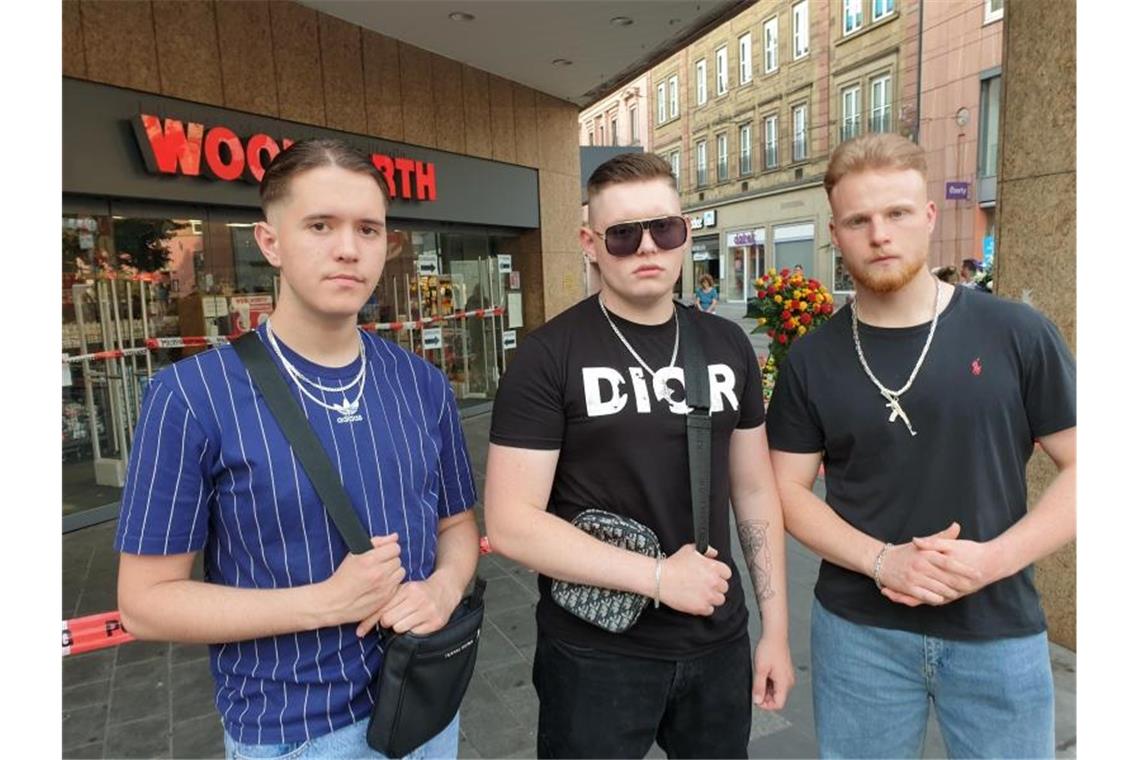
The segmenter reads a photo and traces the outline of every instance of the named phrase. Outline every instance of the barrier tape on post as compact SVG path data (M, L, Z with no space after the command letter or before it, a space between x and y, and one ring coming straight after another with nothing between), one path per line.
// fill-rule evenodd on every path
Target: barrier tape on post
M88 361L111 360L136 355L143 355L150 351L179 348L208 347L225 344L238 337L241 333L227 336L158 337L145 339L143 347L104 351L66 357L63 362L68 364ZM501 316L506 312L502 306L488 309L479 309L442 316L410 321L370 323L360 325L361 329L372 332L383 330L398 332L410 329L422 329L426 326L453 320L465 320L469 318L483 319Z
M432 317L427 317L419 320L369 323L360 325L362 329L372 332L383 330L398 332L409 329L422 329L426 326L453 320L465 320L469 318L477 318L482 319L492 317L502 316L506 311L502 306L492 308L484 308L463 312L457 312L447 315Z
M115 646L136 640L122 626L120 612L112 611L62 621L62 655L67 656Z
M68 363L75 363L92 360L109 360L116 359L128 356L141 355L148 353L150 349L146 347L104 351L68 357L64 360Z

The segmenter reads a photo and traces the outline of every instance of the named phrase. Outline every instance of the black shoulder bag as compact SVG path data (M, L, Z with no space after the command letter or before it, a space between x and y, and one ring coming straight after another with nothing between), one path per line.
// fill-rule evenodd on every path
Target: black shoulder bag
M381 647L385 654L378 680L378 694L368 726L367 741L372 748L392 758L404 756L442 731L455 717L474 670L484 609L482 597L486 581L476 576L473 592L462 600L443 629L424 635L381 630ZM232 343L300 461L329 514L353 554L362 554L372 549L370 537L354 510L331 462L256 332L251 331Z
M686 421L691 500L696 550L703 555L709 546L709 497L711 461L711 417L707 362L694 321L697 317L693 307L677 302L676 307L683 357L686 403L690 408ZM641 594L554 579L551 586L551 595L554 602L575 616L613 633L623 633L634 625L651 600ZM631 518L600 509L588 509L576 516L571 524L595 538L631 551L657 558L663 557L658 538L650 528Z

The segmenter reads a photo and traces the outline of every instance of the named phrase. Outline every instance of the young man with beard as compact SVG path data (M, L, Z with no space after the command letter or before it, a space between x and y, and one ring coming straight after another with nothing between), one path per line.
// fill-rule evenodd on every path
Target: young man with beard
M745 333L729 321L681 312L672 290L691 242L669 165L654 154L623 154L601 164L588 181L588 222L578 234L586 256L598 269L602 289L539 328L521 344L498 391L492 425L486 489L486 522L494 550L539 571L538 638L532 675L540 703L537 749L538 757L641 757L657 742L672 757L745 757L753 703L767 710L781 709L794 679L788 648L783 526L768 457L758 363ZM679 340L681 319L691 320L709 365L712 428L709 550L703 556L695 550L688 461L683 356L692 349ZM653 600L630 629L616 634L576 617L552 601L552 578L637 593ZM636 520L656 532L664 556L656 559L597 540L570 523L586 509L604 509ZM729 499L763 621L763 635L751 657L743 585L730 557Z
M1032 565L1075 537L1075 364L1056 327L1031 307L940 282L927 270L927 254L937 212L926 194L925 161L921 148L898 135L873 134L843 143L833 154L824 180L832 211L831 235L856 283L855 301L819 329L796 342L779 372L769 416L772 457L789 532L823 557L812 614L813 701L817 736L822 757L919 757L932 699L950 757L1052 757L1054 750L1052 675L1043 613L1033 582ZM1027 511L1025 466L1037 442L1060 471L1032 510ZM826 502L811 492L821 460L826 463ZM951 400L964 392L977 401L965 407Z
M364 739L382 657L375 625L424 634L447 622L476 568L479 538L472 511L474 488L454 398L447 380L438 369L394 344L357 329L357 313L376 287L386 259L386 183L366 155L337 140L309 140L293 144L270 164L259 188L266 221L257 223L254 235L266 260L281 272L280 296L269 322L257 328L336 469L353 507L372 536L373 550L353 556L234 349L227 345L179 362L154 375L143 405L128 470L115 545L120 552L119 601L125 627L138 638L208 644L228 757L376 757ZM419 756L457 756L459 718L416 751ZM197 554L204 554L205 582L191 579Z

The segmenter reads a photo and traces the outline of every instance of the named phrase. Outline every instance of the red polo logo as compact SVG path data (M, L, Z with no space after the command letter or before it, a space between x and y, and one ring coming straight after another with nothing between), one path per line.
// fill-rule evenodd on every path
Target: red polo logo
M980 358L975 358L971 364L971 371L973 375L978 376L982 375L982 366Z

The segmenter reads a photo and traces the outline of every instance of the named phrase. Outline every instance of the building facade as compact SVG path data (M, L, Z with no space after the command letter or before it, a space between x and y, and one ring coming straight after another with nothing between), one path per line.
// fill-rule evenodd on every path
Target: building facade
M277 292L276 272L262 259L251 233L260 216L257 183L268 161L292 141L313 137L339 137L369 153L389 184L388 259L380 285L360 316L360 323L418 352L446 372L462 405L490 400L518 339L580 298L581 265L576 237L580 175L575 105L294 3L63 1L63 439L65 520L115 504L146 380L163 365L257 324L273 307Z
M696 280L706 271L717 280L723 300L741 302L754 295L752 282L767 269L799 266L840 294L853 288L829 239L829 211L821 183L830 152L842 140L868 131L897 132L913 137L917 104L918 0L761 0L656 66L650 72L652 134L651 149L671 163L680 185L684 210L693 217L692 258L684 268L679 292L692 294Z
M642 149L648 152L652 150L650 144L652 136L649 117L650 102L649 95L649 76L647 72L636 79L603 98L579 114L579 146L628 146Z
M940 217L932 242L930 260L931 266L959 265L966 257L991 264L994 255L1002 70L1003 0L969 0L968 2L923 4L919 143L927 152L929 196L939 205Z

